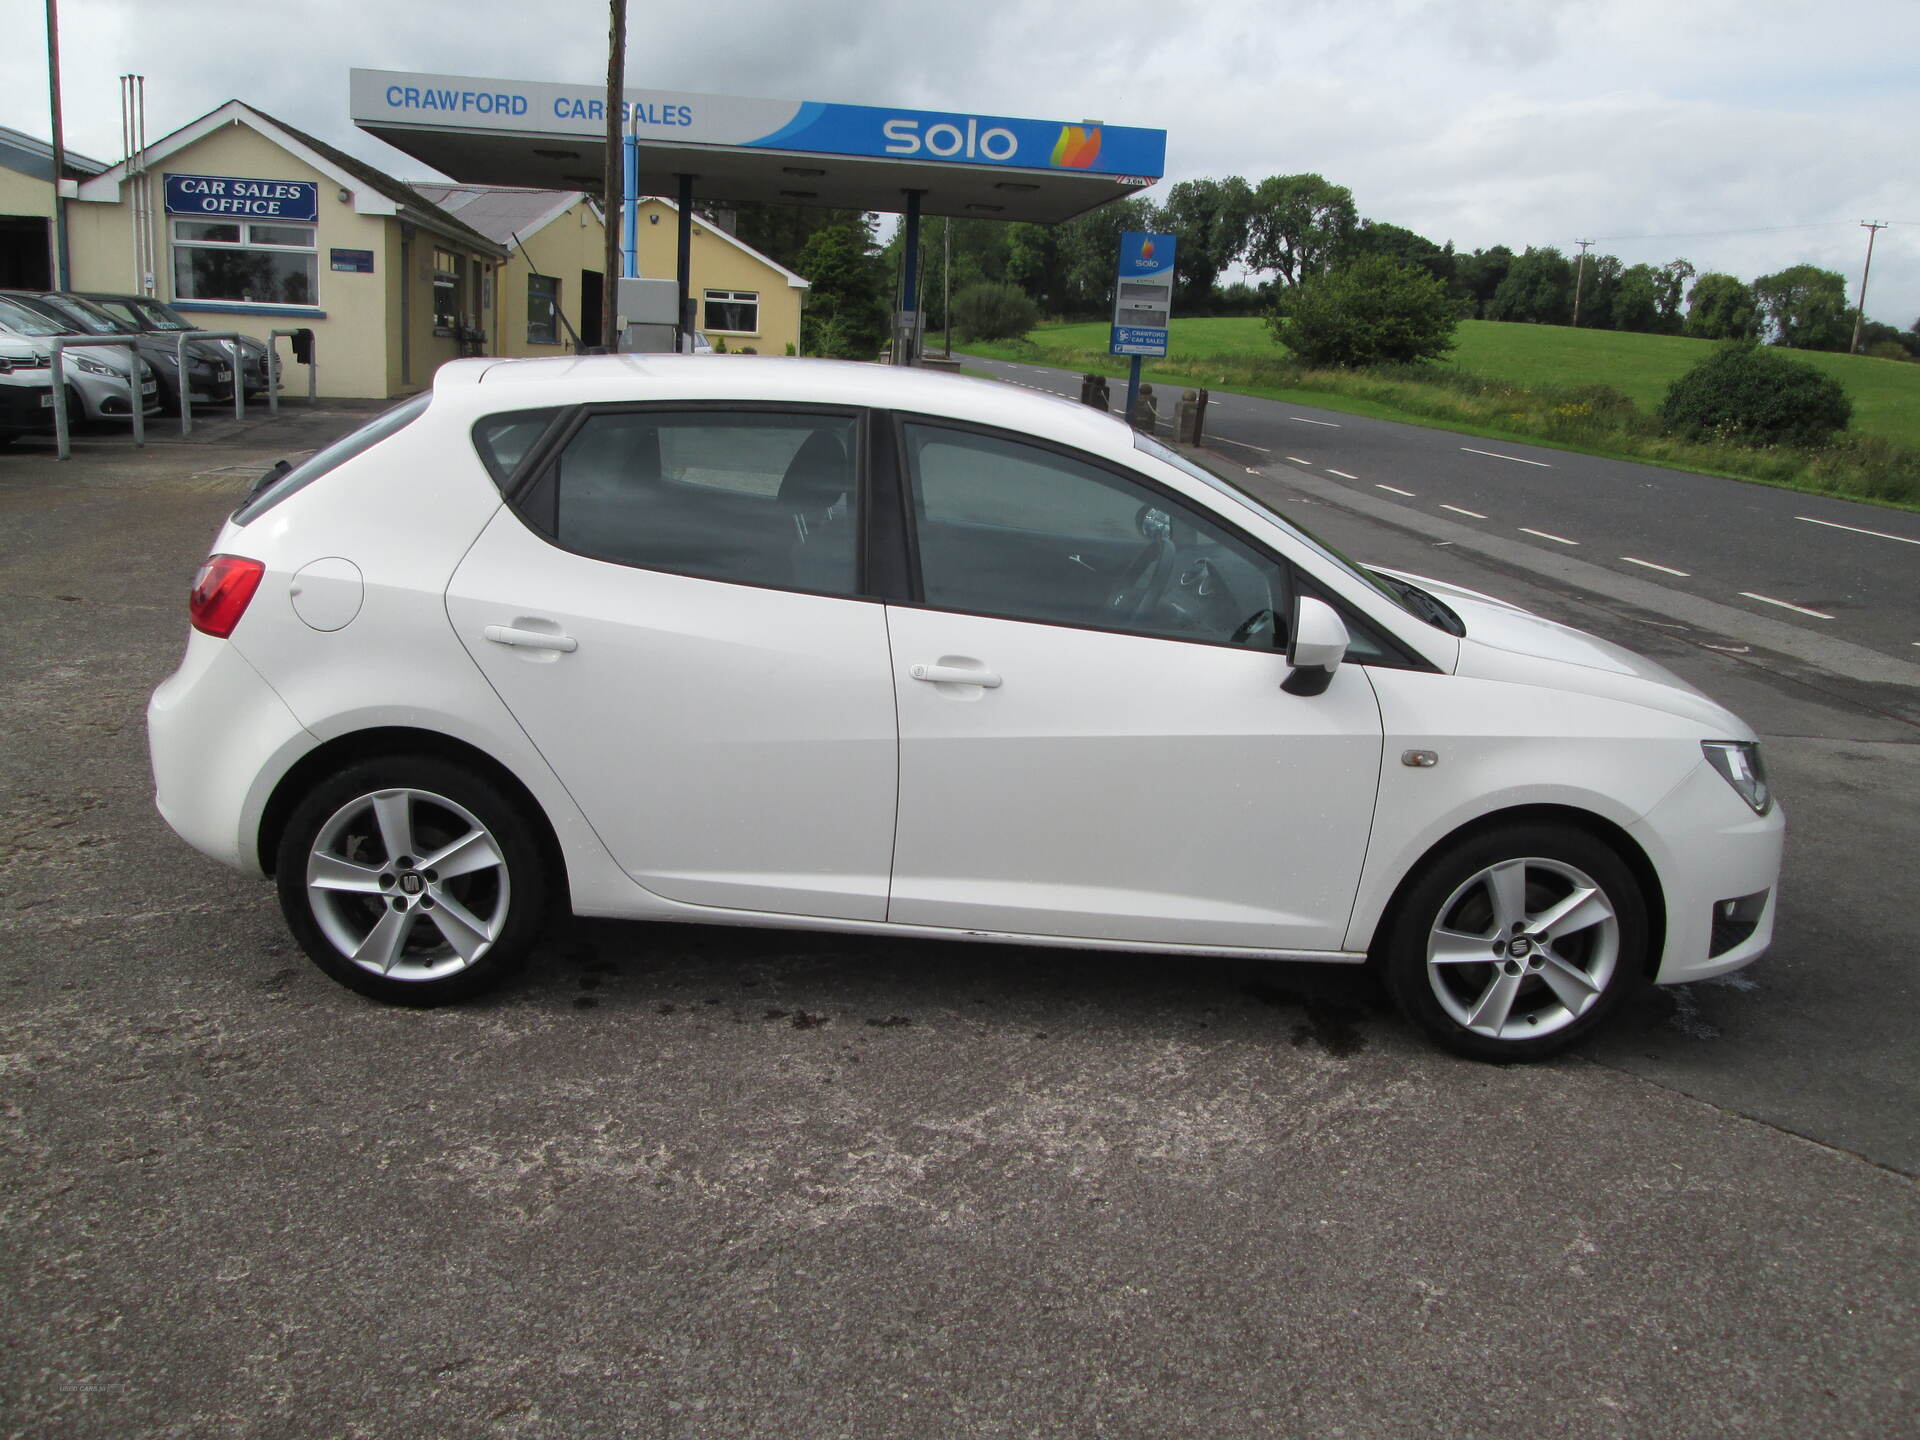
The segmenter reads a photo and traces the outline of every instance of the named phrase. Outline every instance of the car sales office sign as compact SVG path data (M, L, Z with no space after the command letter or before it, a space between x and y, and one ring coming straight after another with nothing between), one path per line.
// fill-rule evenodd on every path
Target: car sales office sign
M166 173L165 177L165 210L172 215L308 222L318 221L318 183L234 177Z
M1126 231L1122 236L1116 285L1110 354L1164 357L1167 349L1177 236Z

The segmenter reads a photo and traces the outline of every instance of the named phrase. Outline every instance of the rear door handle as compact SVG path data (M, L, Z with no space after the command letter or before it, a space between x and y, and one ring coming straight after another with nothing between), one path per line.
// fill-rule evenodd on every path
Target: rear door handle
M513 647L571 653L578 649L577 641L573 637L562 634L547 633L501 625L487 625L483 631L484 638L490 642Z
M988 689L998 688L1003 683L999 675L983 668L972 668L954 665L917 663L909 666L909 674L915 680L938 684L943 683L976 685Z

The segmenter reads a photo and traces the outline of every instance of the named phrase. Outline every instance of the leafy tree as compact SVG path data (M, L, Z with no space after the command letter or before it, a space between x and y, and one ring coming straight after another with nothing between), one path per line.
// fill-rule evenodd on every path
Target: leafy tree
M1111 312L1113 286L1122 232L1157 230L1157 212L1152 202L1135 196L1108 203L1052 229L1063 272L1064 294L1054 300L1055 307L1065 314L1083 316L1105 315Z
M1688 310L1684 332L1692 337L1719 340L1757 338L1761 322L1752 290L1735 276L1708 271L1698 276L1687 296Z
M1450 241L1441 245L1407 228L1366 218L1361 221L1353 233L1346 252L1348 256L1382 255L1406 266L1413 266L1424 270L1445 286L1454 280L1457 259Z
M798 256L815 233L833 226L868 226L867 217L860 211L830 209L803 205L744 202L729 206L721 204L700 206L707 211L731 208L734 212L733 234L740 240L797 273L807 275L796 263Z
M1663 276L1651 266L1643 263L1628 267L1621 273L1611 309L1611 326L1617 330L1653 333L1661 328L1660 310L1663 292Z
M1875 355L1881 358L1920 359L1920 332L1903 332L1888 324L1867 319L1861 327L1861 343L1864 353Z
M1752 341L1726 342L1670 386L1660 413L1669 428L1696 439L1730 439L1755 446L1778 444L1819 445L1849 424L1853 406L1838 381L1807 364L1762 348Z
M1691 262L1683 258L1676 258L1660 268L1658 287L1658 309L1659 333L1679 334L1684 324L1681 308L1687 282L1697 273Z
M817 230L800 250L791 267L811 282L802 316L802 348L806 354L870 361L885 346L890 328L890 311L887 302L888 272L875 250L871 227L863 217L856 222L844 222Z
M1344 251L1359 221L1351 190L1328 181L1316 173L1269 177L1255 191L1246 261L1250 268L1273 271L1284 284L1293 285L1328 268Z
M1576 313L1569 319L1585 328L1607 328L1613 324L1616 302L1623 274L1622 262L1615 255L1604 254L1587 257L1583 273L1579 259L1574 260L1575 287L1577 303Z
M1008 233L1008 247L1004 273L1000 278L1019 287L1051 313L1065 313L1067 287L1065 269L1054 227L1019 221L1004 227Z
M1243 178L1233 175L1223 180L1201 179L1180 182L1171 188L1159 220L1163 228L1179 237L1176 253L1176 313L1207 313L1213 308L1214 288L1219 274L1239 260L1247 245L1254 197L1253 190Z
M1040 321L1039 307L1023 291L1007 283L982 282L969 286L953 297L954 322L963 339L971 341L1016 338L1023 336Z
M1553 247L1528 247L1524 254L1514 259L1505 277L1494 292L1485 312L1488 319L1566 325L1571 319L1573 268L1561 251Z
M1771 275L1759 277L1752 285L1756 301L1774 343L1799 349L1844 350L1851 338L1844 276L1804 263Z
M1472 255L1459 257L1456 263L1456 290L1475 318L1488 318L1488 308L1516 258L1511 250L1504 246L1496 246L1483 250L1475 250Z
M1457 316L1443 285L1424 270L1400 264L1385 255L1363 256L1329 272L1310 275L1295 285L1280 290L1268 324L1276 339L1308 365L1351 367L1386 362L1411 363L1440 357L1453 347Z

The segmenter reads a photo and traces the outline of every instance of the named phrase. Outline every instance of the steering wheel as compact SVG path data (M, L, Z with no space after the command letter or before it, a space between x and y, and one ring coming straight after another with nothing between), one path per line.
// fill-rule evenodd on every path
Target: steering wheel
M1148 539L1110 590L1105 613L1109 619L1134 622L1146 614L1172 581L1178 558L1177 549L1168 536L1162 535Z

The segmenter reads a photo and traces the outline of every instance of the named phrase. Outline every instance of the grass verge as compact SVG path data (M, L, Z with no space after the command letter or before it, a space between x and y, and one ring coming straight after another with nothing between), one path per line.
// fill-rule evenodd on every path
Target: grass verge
M1207 386L1344 412L1736 478L1920 511L1920 451L1880 434L1851 432L1818 450L1690 442L1662 432L1658 420L1618 386L1590 383L1523 382L1450 365L1386 368L1361 372L1307 369L1268 343L1263 354L1248 344L1255 321L1186 321L1206 331L1175 334L1174 354L1142 373L1157 388ZM1110 376L1125 375L1126 361L1105 352L1105 325L1043 327L1024 340L965 346L966 353L1025 363L1041 363ZM1226 344L1213 354L1196 349L1208 333ZM1499 326L1503 330L1536 330L1548 327Z

